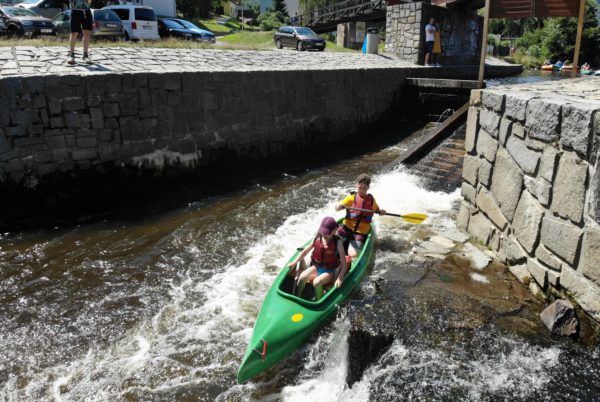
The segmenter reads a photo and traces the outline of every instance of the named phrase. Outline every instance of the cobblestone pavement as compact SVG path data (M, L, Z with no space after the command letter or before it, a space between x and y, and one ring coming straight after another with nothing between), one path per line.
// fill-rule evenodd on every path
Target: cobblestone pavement
M90 54L94 61L95 65L86 65L79 63L73 67L66 64L67 47L44 47L20 46L18 47L0 47L0 76L54 74L79 72L83 74L105 72L158 71L246 71L269 70L304 70L382 68L417 67L412 64L389 55L367 55L360 53L321 52L299 52L291 50L265 51L153 48L92 48ZM78 48L78 58L81 58L81 48Z

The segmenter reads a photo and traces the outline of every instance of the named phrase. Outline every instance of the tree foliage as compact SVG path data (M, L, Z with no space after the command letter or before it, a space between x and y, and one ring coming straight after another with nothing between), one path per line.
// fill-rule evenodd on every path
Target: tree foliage
M176 0L177 9L179 14L186 18L190 19L199 18L204 18L208 17L210 12L212 8L211 0Z
M523 19L521 23L508 23L504 20L498 20L491 32L501 34L505 36L520 36L516 43L518 51L517 59L521 58L533 64L538 64L547 58L553 61L568 59L572 61L575 47L577 28L577 18L561 18ZM600 30L598 22L598 6L595 0L587 0L584 17L582 41L580 59L580 64L586 62L600 68ZM522 33L518 35L521 29Z
M279 12L284 16L289 16L286 4L285 5L285 0L273 0L273 11L278 12Z
M267 12L260 14L257 21L261 30L268 31L276 29L286 24L290 23L288 16L278 11L267 11Z

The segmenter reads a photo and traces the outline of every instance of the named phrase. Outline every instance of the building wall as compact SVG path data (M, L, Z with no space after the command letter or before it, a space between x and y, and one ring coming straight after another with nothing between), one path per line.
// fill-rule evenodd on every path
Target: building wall
M459 65L478 64L481 45L482 19L472 12L457 11L435 6L425 3L418 2L416 3L406 3L388 6L386 22L386 37L385 50L415 64L423 64L425 56L425 27L428 23L430 18L435 18L441 33L442 54L439 61L445 65Z
M464 199L457 219L459 225L492 249L520 280L529 284L534 292L555 290L566 292L594 318L600 322L600 132L600 81L581 79L566 82L473 91L467 126L462 193Z

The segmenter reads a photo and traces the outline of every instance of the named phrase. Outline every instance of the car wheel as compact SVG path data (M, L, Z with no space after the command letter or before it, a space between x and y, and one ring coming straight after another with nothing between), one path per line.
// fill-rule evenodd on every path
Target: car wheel
M17 28L15 27L10 27L7 32L7 35L9 39L19 38L23 36L22 32Z
M283 47L282 43L280 39L277 39L275 45L276 43L276 48L278 49L282 49Z
M299 51L303 51L304 49L304 47L302 41L298 41L297 44L296 49Z

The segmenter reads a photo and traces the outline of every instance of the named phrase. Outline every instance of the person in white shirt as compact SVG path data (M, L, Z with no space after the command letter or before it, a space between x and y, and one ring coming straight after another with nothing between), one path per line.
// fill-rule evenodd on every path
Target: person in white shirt
M426 40L425 42L426 46L425 65L431 67L430 60L432 54L435 37L436 28L434 24L435 24L435 19L430 17L429 23L425 27Z

